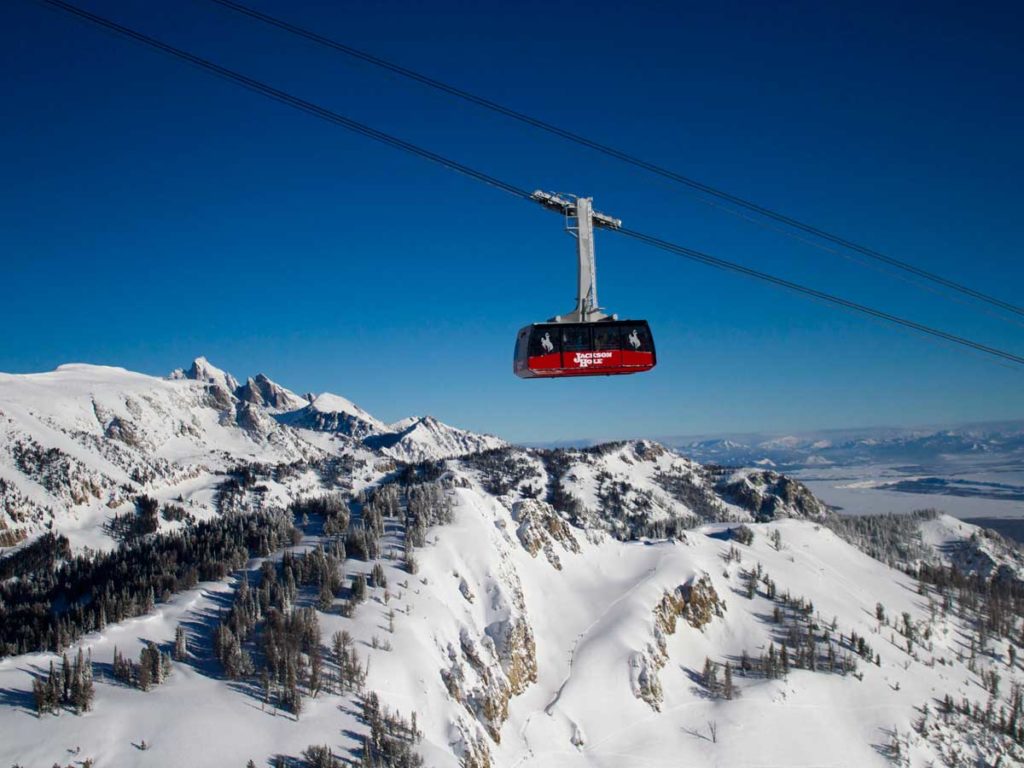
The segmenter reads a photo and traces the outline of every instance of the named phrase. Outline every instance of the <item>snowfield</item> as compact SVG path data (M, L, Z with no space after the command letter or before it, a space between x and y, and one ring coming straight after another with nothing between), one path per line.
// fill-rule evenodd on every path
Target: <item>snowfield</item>
M528 451L419 417L388 427L339 396L300 397L251 378L245 386L202 359L164 380L95 366L66 366L50 374L0 377L0 472L4 531L20 532L0 563L27 550L48 528L69 536L71 547L113 550L264 510L294 507L297 532L288 546L238 562L225 577L155 597L152 610L77 636L66 652L91 654L96 690L90 711L37 714L33 686L62 655L34 650L0 656L0 764L130 766L315 765L301 756L309 745L326 745L338 761L368 764L369 694L417 728L407 741L426 766L819 766L1019 764L1024 752L1005 724L1019 704L1021 620L1021 554L1012 544L944 514L908 519L897 532L881 517L868 527L838 526L805 487L766 469L733 472L704 467L651 442L628 442L579 451ZM311 652L300 656L301 714L264 692L258 670L232 677L217 656L215 637L241 587L257 589L269 568L287 584L286 552L311 557L337 551L342 539L347 550L334 588L299 582L287 610L314 608L329 681L314 692ZM169 653L181 627L188 653L171 662L167 679L147 691L114 678L114 649L135 660L149 641ZM355 691L333 685L332 635L349 634L366 679ZM119 544L111 516L144 517L143 494L164 509L146 531ZM260 623L240 645L261 666L267 625ZM949 590L941 564L978 581ZM989 590L997 581L1011 598L998 604ZM341 416L312 425L309 412ZM11 574L9 584L44 572ZM367 576L366 599L354 598ZM192 519L163 514L179 508ZM373 554L360 555L369 535ZM920 580L903 570L923 567Z

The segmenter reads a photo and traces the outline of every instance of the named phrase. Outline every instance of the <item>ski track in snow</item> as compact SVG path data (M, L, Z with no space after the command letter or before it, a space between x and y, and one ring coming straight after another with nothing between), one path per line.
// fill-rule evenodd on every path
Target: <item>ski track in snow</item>
M669 553L663 552L656 563L635 583L609 604L605 608L597 618L578 635L569 653L569 667L565 677L552 697L542 710L535 710L528 715L520 732L521 737L526 745L527 753L514 763L513 768L517 768L525 762L537 756L530 745L527 732L533 717L543 711L547 716L552 717L554 708L558 703L573 674L573 668L577 651L587 637L609 614L617 605L649 582L650 578L659 571L662 563Z
M650 568L641 579L612 602L605 609L584 631L579 634L569 654L569 668L566 676L556 692L544 709L545 714L551 717L553 709L558 702L566 686L572 677L575 655L580 644L598 624L602 622L615 606L649 581L650 576L657 572L666 555L663 553L656 564Z

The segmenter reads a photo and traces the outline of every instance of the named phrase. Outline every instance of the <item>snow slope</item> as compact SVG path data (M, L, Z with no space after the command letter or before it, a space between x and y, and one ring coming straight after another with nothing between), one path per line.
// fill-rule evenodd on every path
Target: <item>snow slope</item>
M232 378L197 360L188 373L166 380L96 366L67 366L48 374L0 377L0 477L6 527L71 532L73 546L114 546L101 524L143 491L179 505L197 518L240 515L330 493L348 502L354 531L367 522L377 494L385 499L378 558L344 561L344 589L317 613L325 656L333 632L347 630L367 671L366 688L407 719L414 711L423 737L414 747L429 766L577 766L946 765L1020 763L1024 752L990 727L1024 679L1024 668L1008 653L1021 639L1021 616L1008 637L992 631L978 651L972 608L869 556L829 529L827 511L803 486L769 470L728 471L700 465L648 441L565 451L522 450L424 418L387 427L344 399L323 395L283 413L260 386L264 405L239 397ZM242 580L257 584L261 561L255 558L225 579L157 599L154 611L86 635L77 644L90 652L98 673L94 708L83 714L35 715L31 683L57 656L36 652L0 659L0 763L45 766L94 759L99 766L267 765L279 755L297 765L306 746L325 743L338 758L358 762L368 729L361 695L328 691L304 697L301 717L262 701L256 676L230 681L213 652L213 632ZM944 515L915 523L916 551L987 578L1020 578L1021 552L1008 543ZM147 692L116 682L110 672L115 648L135 659L148 640L167 650L180 624L188 635L189 653L164 683ZM793 660L801 652L788 633L813 626L816 670L795 667L777 676L740 670L744 654L756 662L787 644ZM347 415L373 426L362 436L288 423L309 412ZM439 521L425 530L412 567L406 563L414 498L425 492ZM315 511L296 515L304 535L295 552L332 544L323 518ZM355 580L378 565L387 579L348 615L343 608ZM967 715L938 713L944 696L994 711L986 727ZM704 677L708 660L733 673L732 697ZM303 588L295 605L317 606L317 589ZM433 462L396 472L397 459ZM160 519L162 535L190 524ZM846 669L832 669L825 654L829 647ZM258 639L246 646L259 659ZM855 635L867 641L859 656Z
M402 713L417 712L425 737L420 749L430 765L455 767L474 739L485 744L494 766L733 765L884 765L892 728L910 741L908 753L912 765L945 764L936 745L913 733L920 707L947 693L985 702L976 677L955 659L962 641L955 615L932 620L912 578L886 568L811 521L792 519L756 526L755 539L737 561L723 564L731 543L720 536L723 523L689 531L683 541L619 542L602 533L571 530L571 538L552 542L561 568L539 553L532 555L517 535L517 512L475 486L454 483L449 492L456 513L452 524L432 529L415 578L384 559L397 617L393 635L385 630L387 609L381 589L349 619L332 612L320 614L324 634L346 627L370 661L368 688ZM2 759L40 766L67 759L73 747L104 765L241 764L250 757L263 766L275 754L297 756L306 745L325 743L338 755L355 755L363 730L354 698L323 694L310 701L300 719L264 706L243 687L221 679L214 661L202 657L203 636L236 581L203 585L160 606L154 615L110 627L82 642L101 665L110 663L114 646L134 656L145 639L168 647L178 622L191 629L195 661L176 665L168 682L147 694L101 679L94 712L36 718L30 711L30 675L47 667L49 655L31 655L0 661ZM754 656L776 639L770 620L771 604L762 593L749 601L742 593L742 571L758 562L780 587L812 601L823 622L836 621L837 633L864 635L880 654L880 664L860 663L857 676L795 670L781 680L735 677L738 695L732 700L711 696L696 682L706 657L736 662L744 648ZM663 694L656 709L635 694L635 665L658 644L654 610L665 595L704 575L724 602L722 612L699 630L680 620L676 633L665 638L666 662L656 673ZM497 723L494 739L468 702L492 700L501 704L511 676L499 643L510 621L526 619L535 649L536 680L507 701L508 718ZM933 648L916 658L901 647L900 636L875 619L875 605L933 627ZM442 673L460 666L459 697L452 697ZM388 639L392 650L372 649L374 635ZM771 545L768 533L780 531L782 548ZM1021 670L1003 671L1006 678L1020 679ZM358 571L369 564L349 562Z

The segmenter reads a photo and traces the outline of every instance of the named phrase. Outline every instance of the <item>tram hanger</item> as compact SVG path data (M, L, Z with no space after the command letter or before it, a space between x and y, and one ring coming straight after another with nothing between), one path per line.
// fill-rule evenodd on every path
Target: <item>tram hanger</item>
M558 195L537 190L530 197L550 210L562 213L566 221L566 230L576 238L578 266L576 306L570 313L555 316L547 321L526 326L517 333L513 370L520 378L553 378L571 376L619 375L649 371L656 365L656 356L652 334L646 320L621 320L614 314L608 316L598 304L597 296L594 228L620 229L622 221L592 209L592 198Z

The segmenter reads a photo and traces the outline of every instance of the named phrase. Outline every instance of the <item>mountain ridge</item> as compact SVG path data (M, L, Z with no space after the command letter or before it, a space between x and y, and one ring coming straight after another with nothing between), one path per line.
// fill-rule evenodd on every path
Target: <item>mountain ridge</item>
M324 399L320 429L296 426L318 399L283 414L270 379L258 381L258 399L227 390L233 377L205 362L190 376L162 379L88 365L31 377L0 377L0 728L0 759L31 766L67 762L67 749L109 765L245 764L329 766L368 763L384 768L588 768L626 764L832 764L839 753L856 765L958 765L1024 761L1024 726L1015 714L1024 675L1016 654L1024 624L1024 554L999 536L939 513L858 518L836 516L800 482L768 467L738 468L696 462L652 440L620 441L579 449L527 449L458 430L429 417L412 417L361 436L352 429L356 406L339 397ZM52 701L41 682L78 650L97 673L91 710L77 718L72 695Z

